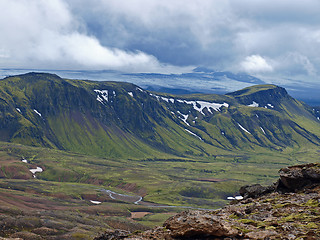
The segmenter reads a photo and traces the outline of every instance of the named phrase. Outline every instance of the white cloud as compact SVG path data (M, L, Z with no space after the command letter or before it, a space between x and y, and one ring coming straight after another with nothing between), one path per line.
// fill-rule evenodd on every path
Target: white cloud
M308 57L298 52L288 52L288 53L278 58L276 63L276 67L278 71L283 72L287 75L294 76L298 76L300 77L304 75L307 77L313 76L317 75L317 71L315 66L314 65Z
M241 70L255 74L289 74L291 78L297 73L311 75L316 74L320 64L318 53L320 46L320 0L285 0L281 1L271 0L254 1L250 0L221 0L217 1L207 0L126 0L0 0L0 8L4 10L0 16L0 67L50 68L69 69L117 69L129 71L158 72L183 72L191 69L177 66L206 66L218 70Z
M44 1L34 0L0 0L0 8L4 10L0 17L0 30L1 34L0 43L0 67L41 68L76 69L117 69L127 71L148 71L161 72L166 71L167 65L160 64L156 57L142 52L133 50L129 51L103 46L96 37L87 35L79 30L81 25L69 10L69 6L62 0L48 0ZM183 69L176 69L172 66L168 66L174 71L180 71Z
M273 71L273 67L262 57L259 55L253 55L245 57L245 60L240 63L241 67L240 65L241 70L242 70L249 73L272 72L270 71Z

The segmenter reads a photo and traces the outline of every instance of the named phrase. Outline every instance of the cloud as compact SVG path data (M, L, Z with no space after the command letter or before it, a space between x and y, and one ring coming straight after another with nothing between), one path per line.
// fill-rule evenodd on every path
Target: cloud
M241 62L241 70L242 70L249 73L272 72L270 71L273 71L273 67L268 63L267 62L264 58L259 55L250 55L252 56L247 56L244 61Z
M133 0L127 1L109 0L0 0L0 9L6 9L0 16L0 29L2 37L0 41L0 66L71 69L116 69L128 71L157 72L179 72L190 71L191 66L204 66L219 70L240 70L252 73L287 75L303 74L309 77L319 73L320 59L317 54L320 47L320 0L285 0L281 1L223 0L218 1L206 0Z
M80 69L115 69L134 72L135 71L148 71L159 72L166 71L166 68L174 70L169 64L161 64L156 57L138 50L124 50L114 47L103 46L99 40L94 36L90 35L85 32L81 22L72 14L67 3L62 0L48 0L44 1L32 0L2 0L0 3L0 8L5 9L0 16L0 29L2 37L0 39L0 66L5 67L36 68ZM178 67L176 71L182 71Z
M314 65L307 56L300 54L302 53L296 52L289 52L289 53L277 59L277 70L281 72L285 72L287 74L285 75L294 76L298 76L300 77L304 75L306 76L313 77L317 75L317 71Z

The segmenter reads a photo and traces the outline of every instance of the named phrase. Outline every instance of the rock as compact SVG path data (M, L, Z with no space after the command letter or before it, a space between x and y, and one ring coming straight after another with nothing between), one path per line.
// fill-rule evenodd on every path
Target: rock
M98 237L94 238L94 240L118 240L127 238L129 236L130 232L122 230L107 230L107 231Z
M307 164L294 166L280 169L279 173L280 175L280 183L278 189L285 188L291 191L299 190L306 186L311 185L315 183L320 183L320 164L316 163L311 163L313 164Z
M0 237L0 240L24 240L21 238L4 238Z
M244 197L245 198L256 198L260 196L271 192L275 190L275 188L274 186L270 186L266 187L262 186L259 184L255 184L253 185L248 185L241 187L239 191L240 195Z
M210 212L198 211L186 211L172 217L165 221L163 226L171 231L171 237L185 238L195 237L197 238L214 237L233 237L238 235L238 230L232 227L228 222L222 219L215 215L210 214Z
M36 234L30 232L24 231L20 232L17 232L10 236L14 238L19 238L29 240L40 240L45 239L40 236Z
M279 235L278 234L278 233L272 230L264 230L266 231L251 232L246 234L245 237L249 239L270 239L270 237L275 236ZM272 239L274 239L273 237Z
M32 232L41 236L56 235L58 232L58 230L45 227L40 227L42 228L37 228L33 230L32 231Z

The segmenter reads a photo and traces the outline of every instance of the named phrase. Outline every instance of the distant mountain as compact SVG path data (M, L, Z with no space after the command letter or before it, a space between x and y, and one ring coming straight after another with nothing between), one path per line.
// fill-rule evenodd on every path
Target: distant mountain
M285 89L274 85L258 85L224 95L202 94L177 95L156 93L145 90L133 84L122 82L105 82L62 79L57 75L42 73L29 73L0 79L0 141L5 141L54 148L88 154L118 158L143 158L167 155L186 156L199 156L223 154L236 150L263 149L282 151L289 147L295 147L313 145L320 146L320 124L318 112L312 108L300 102L289 96ZM233 75L237 79L246 78L239 75ZM257 81L254 79L245 79L242 81Z
M71 79L91 80L100 81L108 81L129 82L139 86L147 90L176 94L206 93L207 94L223 94L234 91L257 84L275 83L280 86L285 88L291 96L312 106L320 106L319 84L310 82L305 85L303 80L283 78L269 79L261 78L242 73L236 73L225 71L217 71L213 69L202 67L197 67L189 72L181 74L149 73L126 73L118 71L108 70L45 70L11 69L0 69L0 78L22 74L29 72L38 71L50 73L54 73L64 78Z

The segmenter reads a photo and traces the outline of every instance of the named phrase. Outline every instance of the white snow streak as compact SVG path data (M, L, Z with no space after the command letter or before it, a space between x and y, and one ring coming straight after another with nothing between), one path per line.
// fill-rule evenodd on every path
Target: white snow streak
M191 131L187 129L184 130L186 131L192 135L196 137L202 141L204 140L199 136Z
M138 87L135 89L140 91L141 92L145 92L140 88Z
M40 113L35 109L33 111L38 115L41 117L42 117L42 114Z
M179 111L176 112L179 113L182 117L179 118L187 125L189 126L191 125L187 122L188 116L189 115L185 115L183 114Z
M238 123L237 122L238 125L241 129L249 134L252 134L247 130L243 127L243 126Z
M91 203L96 204L101 204L101 202L99 201L90 200Z
M128 92L128 93L132 98L133 96L133 92Z
M20 113L21 113L21 110L18 108L15 109Z
M264 134L266 134L263 128L261 126L260 128Z

